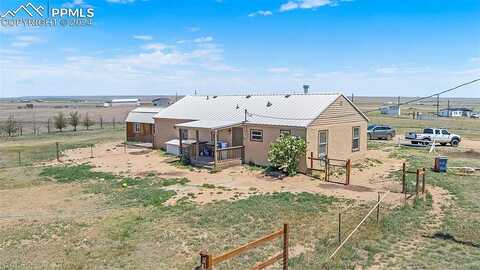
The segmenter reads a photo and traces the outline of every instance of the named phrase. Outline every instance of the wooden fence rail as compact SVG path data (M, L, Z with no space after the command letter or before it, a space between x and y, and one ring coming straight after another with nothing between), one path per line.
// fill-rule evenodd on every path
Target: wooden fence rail
M211 270L217 265L225 261L240 255L261 245L263 245L276 239L283 236L283 250L265 261L259 263L254 266L251 270L258 270L263 269L273 264L278 261L283 259L283 269L286 270L288 269L288 224L284 224L283 229L279 230L261 238L241 246L219 256L214 256L205 251L200 252L200 265L195 269L200 270Z
M335 167L344 168L345 170L345 185L349 185L350 184L351 172L351 160L349 159L346 160L329 158L330 157L326 156L322 158L314 157L314 156L313 152L311 152L309 157L307 158L310 160L309 165L310 163L310 168L306 168L312 173L314 172L312 171L319 171L324 173L324 177L325 181L330 181L330 175L331 167ZM323 168L315 168L314 163L314 161L319 161L324 163L324 164Z
M420 168L415 171L410 171L406 169L406 163L403 163L402 170L402 193L407 194L407 188L406 175L409 174L414 174L416 175L415 194L416 196L420 191L420 177L421 179L421 186L422 184L421 191L423 195L425 192L425 188L426 182L425 184L426 176L426 169L424 168Z

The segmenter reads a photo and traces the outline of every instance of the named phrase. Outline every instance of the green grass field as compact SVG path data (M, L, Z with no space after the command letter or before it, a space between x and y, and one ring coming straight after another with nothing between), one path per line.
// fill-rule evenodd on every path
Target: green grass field
M91 166L84 164L72 166L27 166L55 158L54 142L60 142L64 149L80 147L115 140L123 140L124 130L108 130L23 137L0 142L0 156L6 166L0 169L0 192L15 192L20 195L31 188L46 187L54 191L72 187L77 193L60 201L66 205L92 202L95 211L81 208L75 216L43 216L40 211L35 218L24 217L19 219L4 217L0 212L0 269L191 269L198 264L198 254L203 248L216 255L282 228L282 223L290 223L292 257L289 262L290 269L353 269L356 265L371 266L376 258L390 269L480 269L480 207L478 196L480 189L480 177L436 173L428 171L427 182L447 190L454 198L451 206L445 208L438 229L419 233L421 228L436 220L432 213L432 197L428 195L405 206L390 207L384 206L381 210L381 220L377 226L373 214L334 260L327 260L337 245L337 215L339 207L355 204L344 216L342 226L342 238L346 236L369 210L373 203L365 203L308 193L279 193L257 194L244 199L219 201L197 206L186 196L173 206L163 204L175 194L175 189L190 185L188 178L164 178L155 174L134 178L93 171ZM431 167L434 159L423 149L396 148L387 142L371 142L370 147L387 151L393 156L407 159L409 168ZM245 269L279 251L281 243L277 242L256 249L221 265L217 269ZM480 167L480 160L460 153L449 159L450 166L465 166ZM23 166L17 167L15 155L20 150L24 156ZM407 127L409 121L389 122L389 124ZM391 178L400 182L399 172L393 172ZM467 130L465 136L480 137ZM215 187L204 185L205 193ZM407 245L405 249L398 249L398 243ZM4 206L15 205L19 201L12 201ZM469 122L465 127L472 129L476 128ZM413 242L417 245L410 248L407 244ZM19 209L18 216L25 209Z

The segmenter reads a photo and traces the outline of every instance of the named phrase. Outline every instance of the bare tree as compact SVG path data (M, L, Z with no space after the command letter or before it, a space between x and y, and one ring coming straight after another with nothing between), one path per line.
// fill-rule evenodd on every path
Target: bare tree
M65 127L66 129L67 123L67 118L66 118L64 113L63 112L59 112L55 117L54 115L54 122L55 128L62 132Z
M77 131L77 127L80 123L80 113L79 115L78 111L74 111L76 112L70 112L69 115L69 123L73 128L74 131Z
M84 118L83 121L83 126L85 126L88 131L90 127L94 125L94 120L89 117L88 113L87 113Z
M17 122L12 114L10 114L10 115L5 123L1 128L5 134L6 134L10 137L14 135L18 132L19 128L19 123Z

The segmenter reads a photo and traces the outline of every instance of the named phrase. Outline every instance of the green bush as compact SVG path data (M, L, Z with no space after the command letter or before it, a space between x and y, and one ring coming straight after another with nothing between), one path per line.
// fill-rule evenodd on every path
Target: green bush
M289 175L296 175L300 156L305 153L306 147L306 143L304 139L299 137L287 135L281 135L275 142L271 144L268 154L268 159L274 168L278 169L283 171Z

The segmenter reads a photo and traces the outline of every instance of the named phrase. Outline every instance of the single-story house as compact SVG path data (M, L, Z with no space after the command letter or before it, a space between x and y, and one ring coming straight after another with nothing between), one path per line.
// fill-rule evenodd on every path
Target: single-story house
M327 157L341 159L353 159L363 156L367 148L367 139L366 134L368 119L351 101L341 94L289 94L285 95L236 95L214 96L187 96L161 111L154 116L155 123L154 148L166 149L168 142L175 139L179 141L179 146L194 164L201 165L237 164L242 162L268 166L268 154L269 146L283 133L301 137L306 140L307 148L305 157L301 158L299 171L305 171L308 158L312 152L315 157ZM182 141L188 140L190 148L182 145Z
M473 112L473 110L466 108L448 108L440 110L440 116L445 117L462 117L462 116L466 117L470 117Z
M401 115L401 111L400 106L396 105L387 105L380 107L380 112L383 114L393 116L399 116Z
M132 142L153 143L153 136L155 132L154 119L153 117L164 108L152 107L140 107L130 111L125 121L126 123L126 137L127 141Z
M158 97L160 98L153 99L152 102L153 106L163 107L167 107L168 105L172 104L172 100L168 97Z

